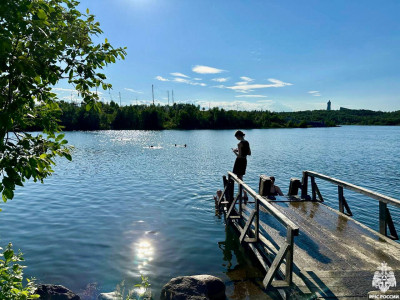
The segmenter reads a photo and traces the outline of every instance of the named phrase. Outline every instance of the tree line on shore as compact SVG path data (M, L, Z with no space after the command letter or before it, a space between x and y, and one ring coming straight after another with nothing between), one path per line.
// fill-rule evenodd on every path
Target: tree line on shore
M292 112L275 112L255 110L251 111L245 111L227 110L217 107L206 110L192 104L174 104L169 106L153 105L137 105L121 106L113 101L109 103L101 103L101 110L87 110L84 103L79 104L60 101L59 106L61 110L60 121L64 131L81 130L127 130L131 129L142 130L185 129L214 129L255 128L296 128L319 127L331 127L341 125L400 125L400 111L390 112L345 109L337 110L315 110ZM34 130L40 130L40 125L36 124L29 129Z

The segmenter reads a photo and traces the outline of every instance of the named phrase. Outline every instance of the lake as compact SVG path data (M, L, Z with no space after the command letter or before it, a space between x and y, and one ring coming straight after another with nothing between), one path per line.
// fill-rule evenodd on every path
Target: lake
M228 298L255 299L261 295L256 282L261 276L259 271L244 254L243 250L236 245L234 232L225 229L224 220L215 216L213 194L222 187L222 176L232 169L235 157L231 150L238 142L234 137L234 130L194 130L190 131L121 131L67 132L66 137L74 148L72 162L59 158L54 175L43 184L28 182L24 188L18 187L13 200L0 205L0 244L2 248L10 241L25 254L26 275L36 277L39 282L61 284L77 292L89 291L88 284L101 292L111 292L123 279L128 284L140 283L140 274L148 276L156 300L163 285L173 277L184 275L211 274L222 278L226 284ZM252 151L244 180L257 190L259 174L274 175L277 183L286 194L291 176L301 178L302 170L312 170L400 199L400 127L344 126L332 128L244 130ZM375 229L378 228L378 202L345 190L345 195L356 219ZM337 187L317 183L327 203L337 209ZM392 216L400 232L400 212L393 209Z

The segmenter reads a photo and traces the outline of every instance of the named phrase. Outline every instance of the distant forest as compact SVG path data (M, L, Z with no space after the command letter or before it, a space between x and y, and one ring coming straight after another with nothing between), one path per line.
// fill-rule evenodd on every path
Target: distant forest
M174 104L169 106L151 105L139 105L119 106L116 102L102 103L100 111L91 110L87 111L85 103L77 104L61 101L59 105L62 111L60 118L61 123L65 131L78 130L102 130L113 129L117 130L138 129L152 130L171 129L209 129L284 128L329 127L341 125L400 125L400 111L388 112L344 109L327 111L321 110L290 112L248 111L225 110L221 108L213 108L208 110L192 104Z

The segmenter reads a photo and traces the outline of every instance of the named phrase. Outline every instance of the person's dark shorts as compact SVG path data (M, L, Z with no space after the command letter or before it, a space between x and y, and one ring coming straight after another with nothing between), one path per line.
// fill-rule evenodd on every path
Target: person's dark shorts
M241 176L245 175L245 173L247 165L247 159L244 157L237 157L235 161L233 169L233 173L237 175L237 176Z

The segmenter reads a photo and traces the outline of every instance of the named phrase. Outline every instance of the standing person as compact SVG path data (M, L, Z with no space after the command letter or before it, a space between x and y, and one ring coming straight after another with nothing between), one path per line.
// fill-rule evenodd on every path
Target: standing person
M237 156L234 165L233 169L233 173L236 174L239 179L243 180L243 175L245 175L245 173L247 165L247 155L251 155L251 152L249 142L244 139L245 134L240 130L239 130L235 132L235 137L239 140L238 147L239 148L233 149L232 148L233 153ZM248 199L246 191L244 191L244 200Z

